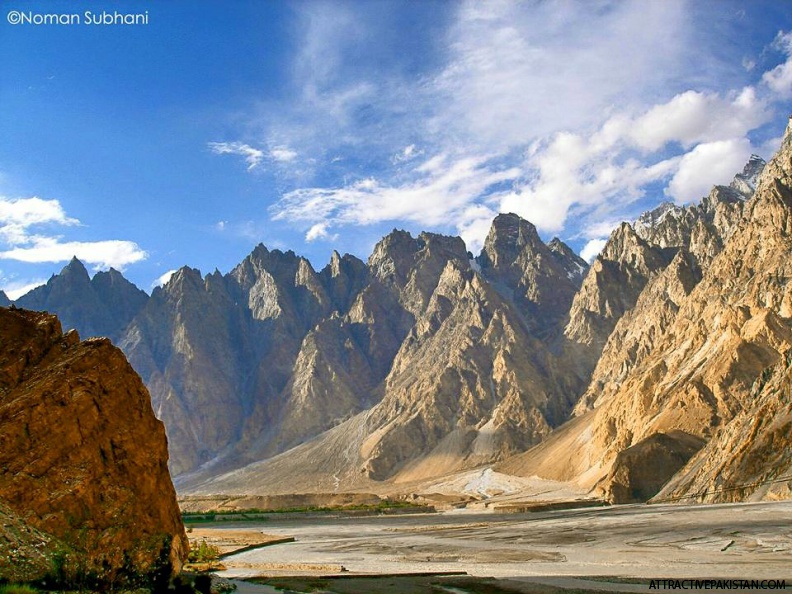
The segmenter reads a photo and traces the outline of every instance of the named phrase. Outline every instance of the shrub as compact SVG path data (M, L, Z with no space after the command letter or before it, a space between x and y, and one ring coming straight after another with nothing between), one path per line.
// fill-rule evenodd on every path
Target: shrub
M198 547L190 551L188 558L189 563L205 563L217 560L220 556L220 551L216 546L209 544L204 540L202 540Z

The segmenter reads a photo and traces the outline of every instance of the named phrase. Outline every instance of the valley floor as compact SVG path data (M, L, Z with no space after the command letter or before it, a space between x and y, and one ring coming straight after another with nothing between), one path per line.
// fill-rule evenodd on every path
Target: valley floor
M519 514L474 513L462 511L404 516L272 519L259 525L245 524L244 529L259 529L271 535L294 536L296 541L245 552L226 559L226 576L321 574L336 573L341 565L350 577L365 573L394 574L417 572L465 572L474 576L491 576L508 583L524 583L582 590L651 591L649 579L677 579L689 578L786 580L792 588L792 501L714 505L637 505ZM242 528L236 521L233 527L213 525L216 531Z

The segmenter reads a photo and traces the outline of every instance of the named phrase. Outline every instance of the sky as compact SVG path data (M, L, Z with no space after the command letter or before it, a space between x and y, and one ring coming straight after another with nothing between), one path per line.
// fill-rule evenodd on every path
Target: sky
M75 254L92 272L114 267L147 293L182 266L227 273L259 244L306 256L319 271L335 250L366 259L377 241L394 228L460 235L474 255L479 253L493 218L500 212L515 212L535 224L545 241L557 236L591 260L616 225L664 202L697 203L715 183L728 183L754 152L768 160L778 147L792 109L792 0L545 0L472 2L429 0L276 1L258 0L0 0L0 288L14 299L61 270Z

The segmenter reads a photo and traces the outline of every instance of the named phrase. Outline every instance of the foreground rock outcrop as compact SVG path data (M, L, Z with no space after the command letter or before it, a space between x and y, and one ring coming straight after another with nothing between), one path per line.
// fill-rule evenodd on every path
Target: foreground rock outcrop
M75 330L63 334L56 316L17 309L0 309L0 502L32 528L60 540L71 551L85 560L87 570L107 572L126 571L137 574L147 573L163 562L168 562L178 571L186 554L187 542L167 467L167 446L163 425L153 414L148 392L120 350L105 339L91 339L81 342Z

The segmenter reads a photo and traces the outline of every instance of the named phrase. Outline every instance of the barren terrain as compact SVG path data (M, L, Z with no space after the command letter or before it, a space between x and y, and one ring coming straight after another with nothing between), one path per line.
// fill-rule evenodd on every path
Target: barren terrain
M649 579L711 578L720 579L792 579L792 501L714 505L636 505L518 514L471 513L462 511L401 517L274 519L258 527L271 535L293 536L297 541L245 552L226 559L227 576L281 575L310 574L327 574L329 567L343 566L348 575L464 571L471 575L574 588L600 588L612 591L648 591ZM639 585L621 583L622 578L637 578Z

